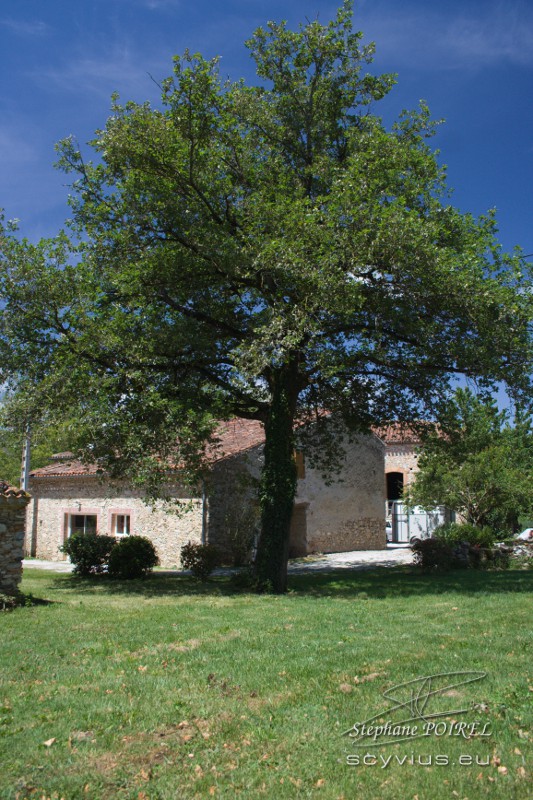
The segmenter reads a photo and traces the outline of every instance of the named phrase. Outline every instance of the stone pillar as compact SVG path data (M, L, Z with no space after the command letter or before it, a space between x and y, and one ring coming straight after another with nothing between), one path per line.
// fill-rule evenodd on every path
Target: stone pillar
M22 565L24 542L24 534L26 507L30 499L30 495L24 491L11 486L4 482L0 482L0 593L13 595L17 593L22 574Z

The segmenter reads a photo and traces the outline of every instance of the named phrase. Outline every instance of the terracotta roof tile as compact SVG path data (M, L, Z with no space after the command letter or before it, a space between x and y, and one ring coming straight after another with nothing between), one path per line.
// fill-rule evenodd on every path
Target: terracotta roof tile
M4 481L0 481L0 496L8 499L11 498L25 498L30 496L27 492L22 489L13 486Z
M396 422L381 426L374 427L373 432L386 444L419 444L421 441L421 437L416 427L408 424Z
M228 421L221 423L215 437L215 443L208 448L207 455L208 462L215 463L243 452L264 443L265 436L263 424L259 421L236 418ZM54 463L32 471L29 477L36 478L97 476L101 471L96 465L84 464L75 458L72 453L66 452L53 455ZM386 444L410 443L419 443L421 439L415 428L399 423L393 423L388 425L374 428L373 432Z
M264 443L265 438L264 427L262 423L256 420L249 420L237 418L221 423L216 435L216 443L208 449L207 460L215 462L242 452Z
M85 464L74 458L65 462L56 462L47 466L30 471L30 478L64 477L83 476L96 476L102 471L94 464L89 465Z

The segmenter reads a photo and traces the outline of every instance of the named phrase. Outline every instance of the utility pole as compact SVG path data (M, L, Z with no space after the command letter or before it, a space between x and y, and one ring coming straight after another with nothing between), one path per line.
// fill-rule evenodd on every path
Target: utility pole
M21 478L20 483L21 487L24 491L28 491L29 482L30 462L30 427L28 423L26 430L23 445L22 455Z

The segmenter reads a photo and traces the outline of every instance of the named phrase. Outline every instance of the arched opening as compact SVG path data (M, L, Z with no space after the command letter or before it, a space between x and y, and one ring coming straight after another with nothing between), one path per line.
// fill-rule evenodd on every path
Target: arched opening
M389 502L401 500L404 486L404 477L402 472L391 472L386 474L387 501Z

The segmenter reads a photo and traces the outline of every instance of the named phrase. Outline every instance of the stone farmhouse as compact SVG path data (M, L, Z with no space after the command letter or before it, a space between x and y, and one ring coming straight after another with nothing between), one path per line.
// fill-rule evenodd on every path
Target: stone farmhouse
M54 560L65 559L59 548L73 532L92 531L120 537L135 534L149 537L157 549L162 567L178 566L180 549L188 541L213 543L222 550L230 562L235 554L235 537L238 533L239 517L249 529L254 509L253 481L259 477L264 441L263 426L257 421L236 419L221 425L218 446L210 458L209 470L195 491L180 484L179 472L170 474L166 492L178 502L179 512L158 501L153 507L144 502L140 491L125 483L114 483L102 476L95 467L80 463L68 453L58 454L50 465L31 472L29 490L32 498L27 510L25 552L29 555ZM385 520L387 499L407 484L416 468L416 441L402 441L401 429L393 425L345 444L345 456L339 472L341 479L327 484L319 471L310 467L303 452L297 452L298 484L290 540L290 557L317 552L323 553L386 548Z

